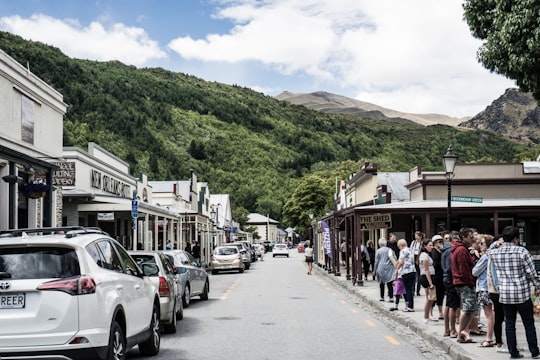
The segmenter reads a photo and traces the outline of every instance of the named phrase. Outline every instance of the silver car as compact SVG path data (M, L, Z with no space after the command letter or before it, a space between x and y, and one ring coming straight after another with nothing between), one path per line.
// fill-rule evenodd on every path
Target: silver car
M127 251L140 267L144 264L155 264L159 267L159 272L156 276L152 276L151 279L159 290L160 304L161 322L165 333L176 333L177 321L183 319L183 306L181 289L179 285L173 268L166 255L159 251Z
M212 274L216 274L220 271L231 270L236 270L243 274L244 270L244 265L242 257L240 252L236 246L218 246L214 249L210 265Z
M164 253L172 256L173 260L173 268L178 277L186 276L184 293L182 297L184 309L189 306L191 298L194 297L199 296L201 300L208 300L208 296L210 289L208 275L206 271L191 254L183 250L165 250Z

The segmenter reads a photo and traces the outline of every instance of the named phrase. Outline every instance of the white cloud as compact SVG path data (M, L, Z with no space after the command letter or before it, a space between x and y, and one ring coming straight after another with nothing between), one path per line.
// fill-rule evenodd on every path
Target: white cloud
M409 112L443 112L457 116L474 115L502 93L502 89L514 85L511 81L489 73L476 60L475 55L480 43L470 35L468 27L462 19L461 1L410 0L406 1L378 0L280 0L261 2L224 0L215 17L232 21L236 26L227 34L209 34L203 39L180 37L170 42L168 46L182 57L193 60L225 62L257 61L268 65L283 74L305 74L311 76L317 86L337 88L358 94L358 99ZM476 105L459 105L470 99L477 100ZM478 83L487 85L479 89Z
M211 81L217 81L260 89L299 91L329 91L404 112L427 113L441 113L456 116L470 116L478 113L503 93L506 88L515 86L514 82L490 73L477 62L475 54L481 42L473 38L463 18L462 0L433 1L429 0L211 0L215 11L208 20L234 24L227 33L210 33L200 38L185 36L159 40L183 59L168 56L140 25L142 17L135 18L136 27L115 22L106 15L84 26L74 19L56 19L46 15L37 14L25 19L18 16L0 17L0 28L27 38L44 42L58 47L69 56L103 61L114 59L137 66L159 66L163 64ZM170 34L190 32L179 27L167 29ZM151 12L165 9L151 9L147 15L160 16Z
M102 61L115 60L138 66L145 65L149 60L166 58L166 53L160 49L158 43L150 39L142 28L130 27L117 23L106 29L101 23L93 22L86 27L82 27L77 20L70 19L60 20L41 14L34 14L29 19L24 19L18 16L0 17L0 28L5 30L36 41L40 41L60 48L63 52L72 57Z

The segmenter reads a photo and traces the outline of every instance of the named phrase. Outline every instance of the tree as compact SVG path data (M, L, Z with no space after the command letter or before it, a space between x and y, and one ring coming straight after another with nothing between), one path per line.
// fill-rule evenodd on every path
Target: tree
M469 26L473 36L484 41L477 54L478 59L483 66L491 71L505 76L516 81L521 91L531 92L536 100L540 105L540 3L536 1L526 0L505 1L501 0L465 0L463 5L464 13L464 18Z

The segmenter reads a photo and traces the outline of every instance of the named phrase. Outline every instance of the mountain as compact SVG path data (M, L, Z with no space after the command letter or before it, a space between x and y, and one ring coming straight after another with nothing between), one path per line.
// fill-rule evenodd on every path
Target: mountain
M284 92L276 96L277 99L284 100L297 105L302 105L308 108L322 112L348 114L378 120L384 120L403 123L406 122L413 122L425 126L439 124L455 126L469 119L469 117L461 118L457 118L439 114L411 114L389 109L370 103L322 91L310 93L300 93Z
M128 163L133 175L146 174L150 180L172 180L189 178L191 169L197 170L200 181L208 182L211 193L230 193L234 210L262 213L280 221L286 202L306 178L324 182L319 193L326 197L326 204L295 204L298 214L312 209L318 213L325 213L333 208L333 194L336 178L345 179L366 161L378 163L380 171L407 171L416 166L428 171L442 170L441 157L450 143L462 162L492 161L497 162L511 162L527 149L523 145L486 130L463 131L447 125L419 125L408 120L399 122L375 120L370 116L386 109L369 107L364 117L316 111L268 96L247 88L208 81L186 74L173 72L160 68L138 68L115 61L103 62L74 59L67 56L58 49L39 42L28 41L9 33L0 31L0 49L5 52L61 93L69 107L64 117L63 145L85 148L89 142L95 142Z
M459 126L475 129L483 129L492 131L506 138L525 144L540 144L540 108L531 93L525 93L521 92L517 89L512 88L506 90L504 94L494 101L486 109L467 121L460 123Z

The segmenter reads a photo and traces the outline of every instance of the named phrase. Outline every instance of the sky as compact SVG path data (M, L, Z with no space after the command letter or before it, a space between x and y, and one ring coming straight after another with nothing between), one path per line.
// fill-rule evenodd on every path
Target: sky
M483 110L510 88L516 87L515 82L488 71L477 61L476 54L482 42L473 38L463 17L462 0L0 0L0 30L54 46L70 57L102 61L115 60L140 68L158 67L195 76L205 80L247 87L271 96L287 91L297 93L324 91L371 103L402 112L423 114L430 113L443 114L455 117L474 116Z

